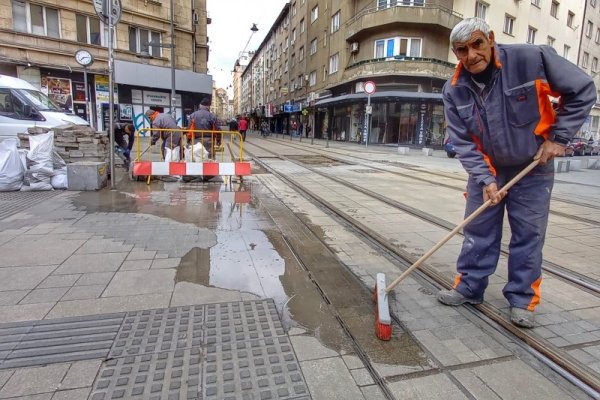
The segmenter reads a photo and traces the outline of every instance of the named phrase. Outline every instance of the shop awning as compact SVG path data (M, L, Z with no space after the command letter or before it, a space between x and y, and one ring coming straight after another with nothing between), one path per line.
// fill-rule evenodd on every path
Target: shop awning
M387 91L383 92L377 92L371 96L371 101L384 100L390 101L407 100L412 100L416 101L421 100L435 100L442 101L442 94L440 93L414 92L402 91ZM328 98L316 102L316 107L321 107L326 105L330 105L354 103L360 101L367 101L367 95L364 93L356 93L354 94L350 94Z

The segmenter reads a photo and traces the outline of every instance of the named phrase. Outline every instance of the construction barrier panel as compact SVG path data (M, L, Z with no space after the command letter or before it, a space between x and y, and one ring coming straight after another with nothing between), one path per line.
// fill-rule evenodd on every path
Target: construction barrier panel
M148 177L148 183L152 176L248 176L252 173L250 163L243 161L243 143L241 133L236 131L187 130L183 129L165 129L143 128L137 132L136 156L134 160L132 173L134 177ZM140 136L144 132L159 132L161 137L156 144L150 143L146 150L141 150ZM240 144L240 149L237 157L230 149L228 161L225 151L224 139L228 135L230 144L237 136ZM172 137L180 135L178 143L174 141ZM163 144L163 138L167 138L167 142ZM158 148L158 153L154 150Z

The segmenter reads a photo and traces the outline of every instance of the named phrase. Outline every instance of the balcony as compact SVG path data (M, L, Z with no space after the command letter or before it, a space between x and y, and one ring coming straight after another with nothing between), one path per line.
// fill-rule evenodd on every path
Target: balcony
M455 64L440 60L431 58L407 57L397 56L395 57L380 58L361 61L348 66L344 71L343 76L343 81L350 81L366 77L375 76L397 75L401 76L424 77L441 79L445 80L452 76L455 70Z
M353 41L357 39L362 35L371 31L409 24L427 25L440 28L449 32L456 24L462 20L462 15L450 9L438 4L428 3L421 6L415 5L374 6L366 8L361 11L346 23L346 41Z

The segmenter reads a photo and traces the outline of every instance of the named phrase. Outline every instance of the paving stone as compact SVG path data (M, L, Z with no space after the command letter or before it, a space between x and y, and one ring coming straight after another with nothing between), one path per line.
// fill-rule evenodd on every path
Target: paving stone
M108 356L114 357L169 351L194 347L200 347L203 343L202 339L204 316L204 306L184 306L165 309L128 312Z
M290 339L300 362L302 361L332 357L340 356L337 352L322 345L317 338L310 336L292 336ZM361 362L361 367L363 366Z
M250 398L277 398L291 396L308 395L308 391L290 343L286 335L281 337L244 341L236 341L232 343L222 343L207 346L203 385L205 389L204 399L221 399L229 395L235 398L242 398L244 394Z
M33 289L49 275L57 267L53 266L37 266L33 267L12 267L0 268L0 291L9 291L29 289ZM0 254L2 254L2 250L0 250Z
M387 400L387 398L383 393L378 385L373 385L369 386L365 386L360 388L366 400Z
M47 235L41 235L41 237L20 241L11 241L0 246L0 253L2 256L0 259L0 267L42 265L57 265L63 262L77 250L84 242L84 240L60 240ZM45 251L31 251L32 248L42 249Z
M58 318L85 315L94 315L115 312L125 312L135 310L141 310L151 308L160 308L167 307L170 301L171 295L169 294L159 293L161 294L152 294L94 299L83 300L61 301L55 304L51 311L47 314L46 318Z
M29 304L42 303L55 302L59 301L64 294L68 291L68 287L57 287L53 288L41 288L32 290L19 304Z
M104 292L102 296L107 297L124 296L166 292L171 293L173 290L176 271L173 268L168 270L132 271L117 272Z
M106 287L105 285L92 285L88 286L75 286L69 289L65 295L61 299L61 301L93 299L99 298Z
M432 400L442 399L447 400L464 400L468 399L454 383L445 375L440 374L424 377L414 378L388 384L388 388L397 399L409 399Z
M128 260L124 261L119 271L138 270L148 270L152 264L153 259L148 259L132 260L126 259Z
M86 388L75 389L65 390L56 391L52 397L52 400L80 400L87 399L89 394L91 390L91 386Z
M0 391L0 398L24 396L50 392L57 390L70 365L68 364L54 364L48 366L33 368L27 368L16 370Z
M69 287L73 286L80 276L79 274L74 274L72 275L50 275L43 281L38 285L38 288L52 288L65 287Z
M371 385L375 383L371 375L367 369L365 368L361 368L359 369L355 369L350 371L355 381L358 386L364 386Z
M126 259L127 261L144 260L152 260L154 259L156 255L156 251L148 251L134 248L129 254Z
M78 281L76 282L76 286L102 285L107 285L113 277L115 273L113 272L104 272L102 273L90 273L82 274Z
M104 362L92 391L91 399L113 399L117 398L136 399L145 399L152 398L163 399L180 398L180 393L191 394L197 394L196 398L201 398L201 370L202 352L200 348L195 347L188 349L179 349L172 352L163 352L115 358Z
M98 254L115 253L130 252L134 245L128 245L108 239L100 239L92 238L79 248L75 254Z
M75 254L68 258L54 273L55 274L95 273L96 272L109 272L118 270L128 253L123 252L121 253L91 254Z
M232 303L210 304L206 306L205 327L205 344L226 343L236 341L269 338L286 335L281 324L274 301L270 299Z
M8 291L0 292L0 306L13 305L17 304L21 300L29 293L29 290L19 290L17 291Z
M165 259L156 259L152 262L151 267L151 269L164 269L177 268L181 262L181 258L167 258Z
M362 393L356 384L341 357L331 357L322 359L306 361L301 362L301 367L311 394L317 399L346 399L350 400L359 399L364 399ZM294 393L299 395L309 393Z
M98 360L89 360L73 362L61 384L61 389L88 388L88 394L101 365L102 360L96 359Z
M56 303L44 303L30 304L7 306L0 306L0 323L36 320L44 318Z

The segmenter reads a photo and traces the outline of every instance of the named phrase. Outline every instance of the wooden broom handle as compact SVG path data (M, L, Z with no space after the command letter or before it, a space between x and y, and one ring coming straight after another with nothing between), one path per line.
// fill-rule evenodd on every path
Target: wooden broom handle
M408 276L411 272L417 268L449 240L464 227L491 205L491 199L490 198L466 218L426 253L422 256L410 267L405 271L389 285L385 289L386 293L388 293L396 286ZM514 177L499 190L499 193L507 192L510 188L518 182L534 168L538 165L540 160L536 159L526 167L518 174Z

